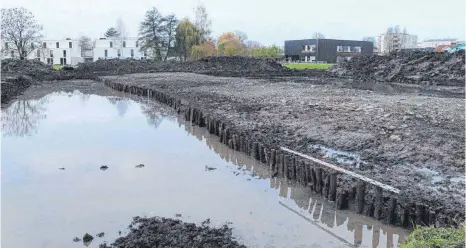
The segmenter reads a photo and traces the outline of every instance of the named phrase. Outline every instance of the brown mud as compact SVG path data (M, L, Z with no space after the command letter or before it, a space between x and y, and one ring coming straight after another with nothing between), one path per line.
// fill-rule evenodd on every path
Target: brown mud
M260 161L267 163L272 171L280 176L310 187L316 192L334 202L337 209L348 209L392 224L409 228L416 225L457 226L464 221L464 178L457 175L464 175L464 100L453 98L443 98L405 94L387 95L374 92L327 85L314 85L291 81L275 81L225 78L179 73L161 73L157 74L136 74L128 76L104 77L104 83L114 89L148 97L167 104L183 114L186 119L220 137L220 141L235 150L243 152ZM307 154L313 155L384 183L400 189L399 195L335 172L280 150L282 146ZM360 169L341 162L337 157L327 154L322 157L321 149L315 149L316 145L356 154L368 165Z

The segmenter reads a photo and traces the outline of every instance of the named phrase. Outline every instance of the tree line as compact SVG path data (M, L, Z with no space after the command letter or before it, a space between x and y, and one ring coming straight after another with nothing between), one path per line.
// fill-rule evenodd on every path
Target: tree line
M146 10L144 18L140 23L138 33L139 49L155 60L166 60L170 57L175 57L183 61L209 56L247 56L261 58L280 58L283 52L278 46L265 46L257 42L247 40L247 36L244 32L238 31L225 32L218 37L213 37L211 27L212 23L203 4L199 4L194 10L195 16L194 21L187 18L178 19L174 14L163 15L156 7ZM1 9L1 22L2 26L1 37L3 41L9 41L10 47L6 47L2 43L2 52L15 51L21 59L25 59L34 49L39 48L42 40L42 26L36 20L33 13L24 8ZM119 17L114 27L110 27L105 31L104 36L117 41L117 46L127 38L127 34L124 22ZM87 36L81 36L78 40L79 47L84 50L92 50L95 46L95 41Z

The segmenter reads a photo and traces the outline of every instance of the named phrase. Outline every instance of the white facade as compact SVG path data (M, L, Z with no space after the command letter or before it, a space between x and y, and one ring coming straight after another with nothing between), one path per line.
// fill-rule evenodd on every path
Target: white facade
M57 65L76 65L81 62L83 62L83 58L81 56L81 49L78 44L77 40L66 39L64 40L48 40L42 41L39 48L34 49L28 56L28 59L37 59L44 63L48 64Z
M421 48L434 48L440 45L450 45L458 43L456 39L431 39L429 40L425 40L422 42L418 43L418 47Z
M403 49L416 48L417 46L417 36L403 33L393 33L395 34L383 34L378 37L378 42L379 52L382 54L386 54L392 51ZM387 40L390 40L391 44L386 44ZM391 37L387 37L388 35L392 36Z
M140 43L137 38L126 38L122 39L116 38L101 38L96 41L93 56L95 61L99 59L113 59L117 58L122 59L130 58L137 59L143 59L147 56L144 52L140 51Z

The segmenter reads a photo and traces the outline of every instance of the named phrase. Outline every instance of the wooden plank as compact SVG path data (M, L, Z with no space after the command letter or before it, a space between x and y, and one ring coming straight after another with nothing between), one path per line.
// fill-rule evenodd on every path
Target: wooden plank
M280 149L287 152L297 155L310 160L319 164L340 172L344 173L359 179L377 186L381 188L392 192L398 194L400 193L400 190L393 187L374 180L362 175L360 175L354 172L346 170L337 166L318 159L298 152L284 147L281 147Z

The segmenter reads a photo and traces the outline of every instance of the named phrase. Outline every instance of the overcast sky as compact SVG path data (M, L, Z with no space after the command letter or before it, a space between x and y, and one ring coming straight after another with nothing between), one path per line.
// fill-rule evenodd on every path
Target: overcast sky
M465 0L432 1L406 0L375 1L371 0L331 0L321 1L301 0L275 1L267 0L155 0L77 0L73 1L41 0L15 0L2 2L2 8L17 7L25 7L34 13L37 19L44 27L43 33L47 39L57 39L87 35L95 38L102 37L107 28L115 25L117 18L121 17L125 24L130 36L137 36L138 26L147 10L155 6L163 14L173 13L180 19L184 17L194 18L194 9L198 3L202 2L205 6L212 21L212 29L215 36L228 31L240 30L247 33L248 38L268 45L273 44L282 45L284 40L311 38L312 34L317 31L322 32L327 38L346 39L360 39L364 36L376 36L385 31L388 26L397 24L407 28L408 32L418 36L418 41L431 38L445 38L449 37L464 40L465 36Z

